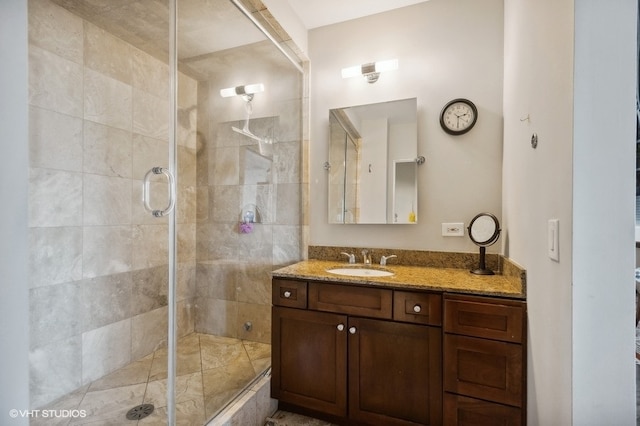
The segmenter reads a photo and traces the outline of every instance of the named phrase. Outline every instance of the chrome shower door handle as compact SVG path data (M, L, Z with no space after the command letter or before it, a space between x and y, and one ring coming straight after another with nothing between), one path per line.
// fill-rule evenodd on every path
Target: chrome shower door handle
M173 174L168 169L161 167L154 167L145 174L143 185L143 201L145 209L151 213L156 217L162 217L170 213L174 209L176 197L175 180ZM168 183L168 192L169 202L165 209L159 210L152 208L150 204L150 177L155 174L156 175L163 174L167 177Z

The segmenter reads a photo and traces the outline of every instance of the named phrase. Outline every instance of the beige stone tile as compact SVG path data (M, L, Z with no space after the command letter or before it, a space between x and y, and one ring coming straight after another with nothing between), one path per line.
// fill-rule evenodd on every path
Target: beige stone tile
M201 335L200 341L202 352L202 366L203 370L213 369L227 366L232 367L239 363L248 363L248 358L240 340L230 338L206 335Z
M162 265L168 263L168 226L163 224L156 224L154 225L137 225L133 227L132 248L133 246L132 257L132 265L133 269L142 269Z
M271 344L251 341L244 340L242 342L250 360L254 361L263 359L267 358L270 359L271 353Z
M132 46L104 30L90 23L85 21L84 26L84 65L93 70L99 72L129 85L132 85Z
M79 307L80 311L83 331L87 331L123 320L129 319L132 315L132 274L128 272L123 273L101 276L85 280L81 282L80 291L81 297Z
M194 373L183 375L177 375L175 382L175 397L176 403L179 403L194 400L203 400L202 372L198 371ZM144 403L150 403L157 407L167 407L167 379L158 380L150 381L145 394Z
M115 177L98 175L86 173L83 177L83 224L86 226L109 225L131 225L131 220L132 188L130 179Z
M271 308L270 304L242 303L238 302L238 313L236 329L238 338L265 343L271 342ZM248 321L252 322L252 326L251 330L246 330L244 324Z
M69 393L74 391L82 386L82 373L79 367L82 363L82 343L80 335L76 335L69 338L56 341L50 344L38 346L30 350L29 359L30 403L32 407L39 407L64 396Z
M241 362L228 365L203 371L203 381L206 415L211 415L218 410L227 401L232 397L240 392L246 385L250 381L254 378L254 373L249 361L246 359Z
M29 227L82 226L82 175L78 173L47 169L32 168L29 172Z
M167 140L158 139L138 134L133 134L133 176L135 179L142 180L147 172L154 167L163 167L168 168L168 155L169 145ZM167 182L165 176L153 176L152 180L156 181Z
M332 423L321 420L316 419L298 414L282 411L277 411L274 415L267 419L267 425L272 426L286 426L290 425L303 426L334 426Z
M89 278L121 272L126 272L131 270L132 247L132 232L130 226L85 226L83 229L83 278ZM106 246L109 250L105 251Z
M212 213L212 219L217 222L238 222L241 211L240 201L241 191L241 187L234 185L213 186L213 197L209 197L213 206Z
M178 336L184 336L195 332L195 310L193 304L190 300L186 301L179 301L177 304L177 330Z
M169 68L167 64L138 49L133 49L133 85L134 87L168 102L170 94L169 81Z
M89 69L85 69L84 76L84 119L125 130L132 130L132 125L133 95L131 86L111 77Z
M54 4L48 0L30 0L28 9L29 15L29 43L30 43L76 63L82 64L83 60L83 23L82 19L66 10Z
M193 298L196 297L196 262L192 259L186 262L181 262L178 264L177 277L177 289L176 287L177 301L184 302L191 304L194 302Z
M186 262L192 259L195 259L196 253L196 227L195 223L184 223L177 225L177 257L179 262Z
M201 371L202 367L201 358L200 340L199 335L194 333L179 340L177 345L176 368L176 374L179 376ZM156 351L150 373L150 380L159 380L166 379L167 375L167 348L163 348Z
M83 122L79 118L32 106L29 110L29 162L31 167L38 167L71 171L82 171L83 147L82 137L83 133Z
M131 340L131 329L130 320L127 319L82 333L82 371L83 383L88 383L127 365L132 359L130 350Z
M83 85L77 83L83 80L83 69L81 65L63 58L53 53L32 45L29 49L29 104L76 117L83 118Z
M204 407L204 403L202 398L196 399L176 403L175 411L176 415L176 426L191 426L204 424L205 420ZM165 425L167 422L167 407L156 407L153 413L149 416L143 419L139 420L138 425Z
M29 229L29 280L31 288L80 280L82 276L82 227L38 227Z
M153 359L153 354L151 354L126 366L91 383L88 390L92 392L110 389L132 385L136 384L147 383Z
M30 332L29 336L32 347L53 343L61 339L71 337L80 333L82 328L81 315L81 301L80 282L71 282L34 288L29 291L29 314Z
M251 361L255 374L261 374L271 367L271 359L272 358L268 357L266 358L256 359Z
M145 383L91 392L87 392L78 410L85 410L87 415L83 418L78 418L71 421L71 425L96 423L103 424L118 424L122 425L126 420L126 415L127 411L142 402L147 384Z
M89 385L86 385L43 407L41 408L48 410L76 410L87 392ZM58 426L67 425L69 421L69 418L61 417L56 418L40 416L38 417L31 418L29 424L32 426Z
M239 181L239 147L222 147L216 149L214 155L210 157L213 163L210 168L212 175L209 182L215 182L215 185L238 185Z
M196 304L196 331L203 333L208 333L214 335L234 337L235 331L233 325L236 324L237 314L237 302L231 301L208 298L200 298Z
M169 140L169 127L167 117L167 111L169 111L169 100L161 98L148 93L138 88L133 88L133 132L156 139L167 141Z
M178 200L176 208L177 222L180 223L196 223L197 206L196 195L196 186L185 186L180 184L178 191Z
M272 286L270 273L272 269L270 259L261 263L252 261L241 264L237 271L237 301L239 302L270 305L272 296L271 294ZM257 259L258 255L253 252L249 246L250 245L247 241L246 254L248 259ZM262 245L268 245L265 241ZM256 245L261 244L257 241ZM271 247L269 244L269 251Z
M132 178L132 132L103 125L89 121L84 121L84 154L82 163L84 172L89 173L126 178Z
M277 189L276 216L275 221L276 224L297 225L301 223L301 215L299 210L290 207L300 205L300 199L301 193L299 184L278 184Z
M167 307L162 307L152 311L136 316L132 318L132 358L135 359L142 357L166 345L168 324L167 311Z

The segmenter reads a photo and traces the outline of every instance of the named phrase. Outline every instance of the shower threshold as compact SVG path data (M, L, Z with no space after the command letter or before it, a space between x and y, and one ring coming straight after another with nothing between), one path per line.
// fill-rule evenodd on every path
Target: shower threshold
M176 419L178 423L195 425L204 424L222 410L252 384L270 371L271 345L262 343L197 333L193 333L179 339L177 347L176 408ZM155 408L147 417L137 420L138 424L166 424L167 351L165 347L61 398L43 409L76 410L83 416L72 420L69 424L99 423L106 424L135 424L126 418L127 414L132 407L147 404L152 404ZM46 424L46 419L42 419L42 424L32 420L31 425Z

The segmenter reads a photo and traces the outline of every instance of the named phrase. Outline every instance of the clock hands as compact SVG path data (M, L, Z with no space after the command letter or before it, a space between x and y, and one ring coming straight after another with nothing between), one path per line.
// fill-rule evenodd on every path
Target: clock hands
M466 120L464 117L469 115L468 111L462 114L458 114L455 112L452 113L456 116L456 128L460 128L460 122L461 118L464 124L468 124L469 122L468 117Z

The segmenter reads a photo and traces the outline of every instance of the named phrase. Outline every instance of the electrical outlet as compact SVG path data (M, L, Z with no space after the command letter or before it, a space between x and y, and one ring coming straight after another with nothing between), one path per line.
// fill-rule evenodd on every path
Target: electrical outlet
M442 236L464 236L464 223L442 223Z

